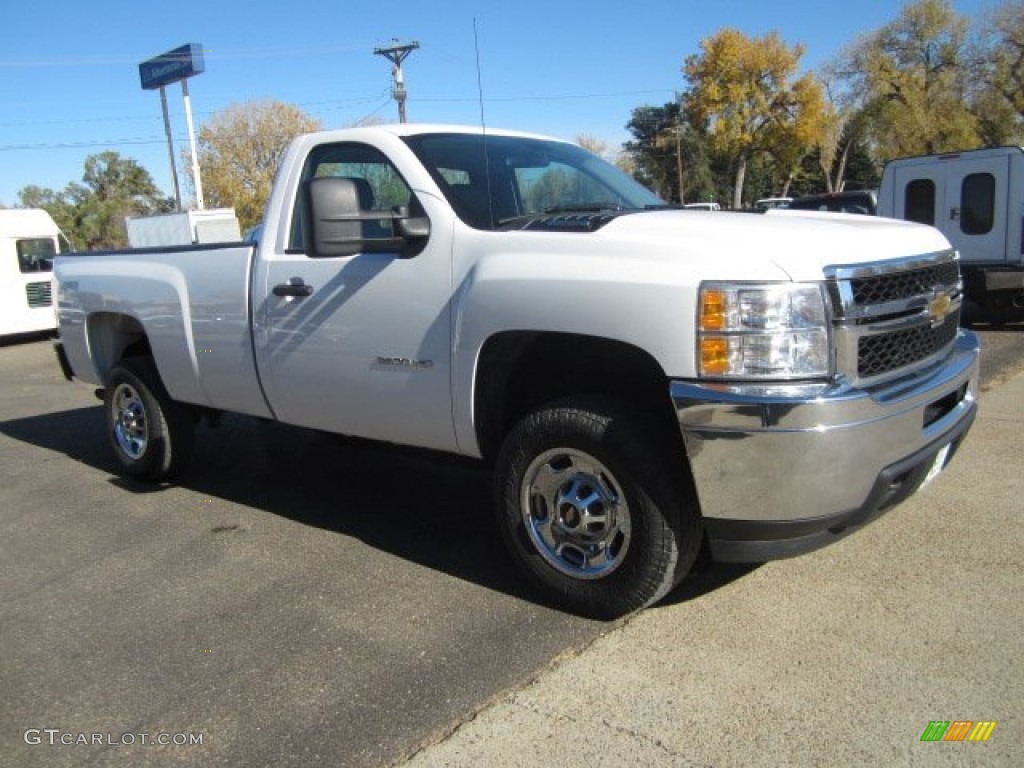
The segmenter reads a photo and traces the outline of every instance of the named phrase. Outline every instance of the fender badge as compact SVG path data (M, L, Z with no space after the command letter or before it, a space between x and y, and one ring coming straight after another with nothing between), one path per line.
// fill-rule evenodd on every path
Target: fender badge
M418 369L430 369L433 365L433 360L418 360L401 357L384 357L380 356L376 358L375 365L382 367L409 368Z

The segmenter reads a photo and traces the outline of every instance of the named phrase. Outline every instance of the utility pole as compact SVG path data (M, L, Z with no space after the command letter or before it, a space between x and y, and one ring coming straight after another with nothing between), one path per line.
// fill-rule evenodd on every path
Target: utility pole
M678 178L680 205L685 204L684 185L684 173L682 148L683 128L681 124L678 124L675 129L677 170Z
M684 188L684 181L685 181L683 160L682 143L684 131L684 127L680 121L675 125L666 129L655 137L655 147L664 148L673 143L675 144L676 166L679 189L679 204L685 203Z
M415 41L403 44L395 40L395 44L387 47L379 47L374 49L373 54L383 56L393 63L392 75L393 79L392 95L398 105L400 123L407 123L405 105L407 93L405 86L402 64L412 51L419 48L420 44Z

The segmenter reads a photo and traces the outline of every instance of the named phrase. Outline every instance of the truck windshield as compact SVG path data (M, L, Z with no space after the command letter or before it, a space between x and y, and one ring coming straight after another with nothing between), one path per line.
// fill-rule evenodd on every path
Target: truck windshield
M406 141L432 175L456 212L465 223L479 229L499 229L524 218L558 213L633 210L665 206L664 201L605 161L575 145L529 138L467 134L430 134L408 137Z

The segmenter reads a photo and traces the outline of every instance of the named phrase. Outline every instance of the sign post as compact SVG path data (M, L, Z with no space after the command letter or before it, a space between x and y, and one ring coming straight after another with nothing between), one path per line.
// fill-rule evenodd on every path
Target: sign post
M204 201L196 143L191 106L187 83L187 79L181 79L182 96L187 124L191 159L197 210L204 210Z
M197 210L203 210L204 204L190 100L187 85L188 78L202 73L205 69L201 44L187 44L139 64L139 69L141 85L144 90L154 90L159 89L160 93L165 130L167 138L174 192L178 211L183 210L175 160L172 135L167 107L165 86L175 82L181 82L183 100L188 129L193 178Z
M172 134L167 103L166 91L164 86L160 86L159 89L165 133L167 140L174 197L176 202L176 207L179 212L182 208L181 196L177 171L176 166Z

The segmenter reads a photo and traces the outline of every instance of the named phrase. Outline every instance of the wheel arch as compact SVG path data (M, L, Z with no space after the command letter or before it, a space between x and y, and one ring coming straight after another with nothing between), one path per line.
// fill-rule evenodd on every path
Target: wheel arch
M546 403L576 395L602 395L626 402L648 414L665 429L665 436L682 452L683 446L669 396L668 377L658 362L646 350L618 340L572 333L509 331L492 335L481 348L475 378L473 411L475 434L484 460L493 461L505 436L517 422L532 410Z
M153 357L149 341L142 323L135 317L123 313L97 312L89 315L86 328L87 339L91 357L99 379L105 384L110 380L111 371L124 357Z

